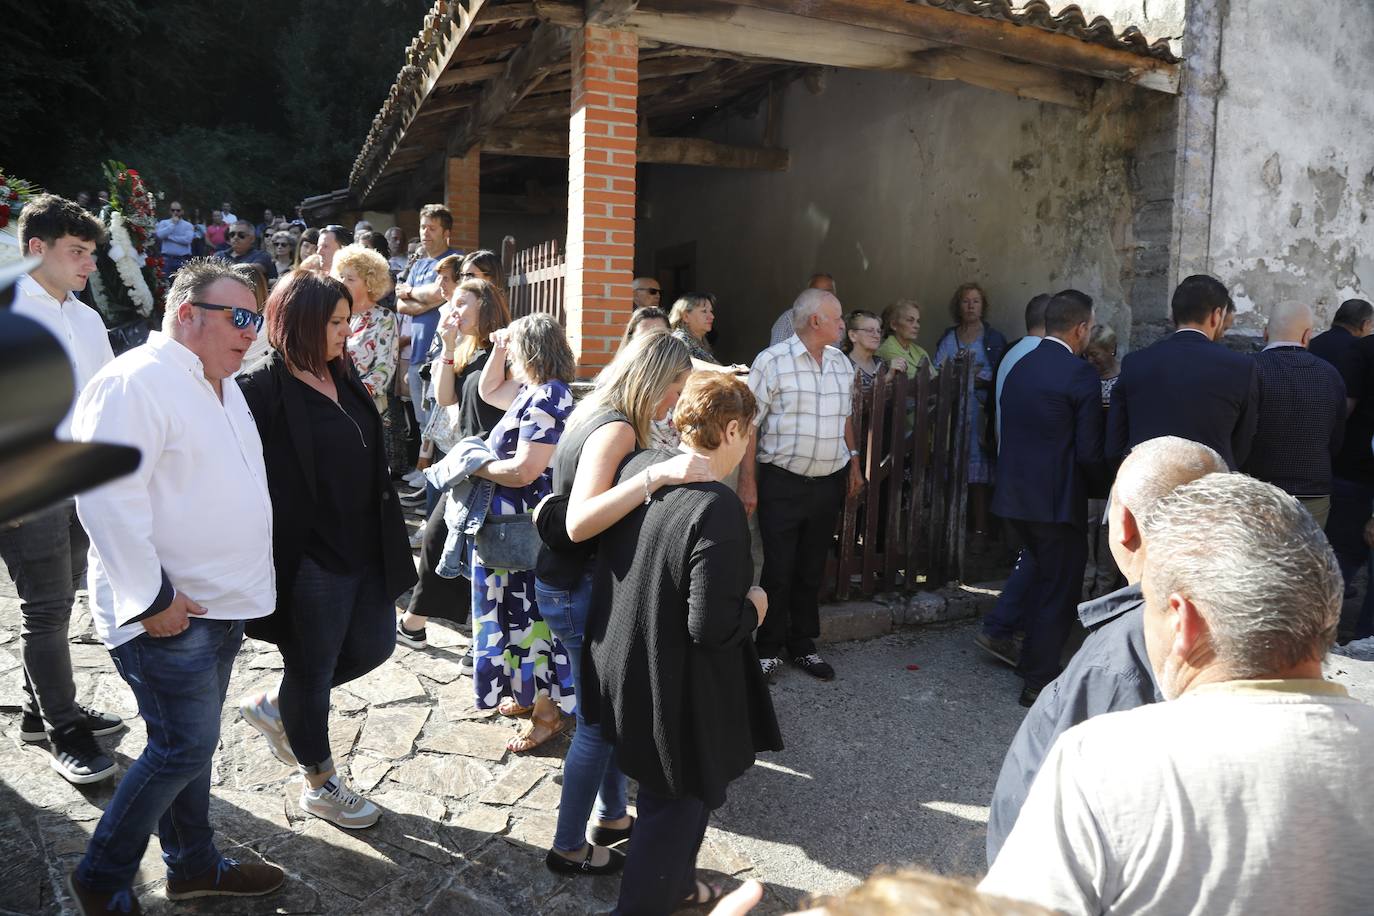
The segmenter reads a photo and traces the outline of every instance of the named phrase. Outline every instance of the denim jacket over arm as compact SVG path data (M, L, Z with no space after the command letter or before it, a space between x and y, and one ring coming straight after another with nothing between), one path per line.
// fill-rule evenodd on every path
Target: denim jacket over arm
M443 517L449 529L436 572L443 578L471 577L471 546L489 511L496 483L485 478L473 478L471 473L500 457L487 444L484 437L475 436L462 439L439 463L423 471L427 481L437 489L448 494Z

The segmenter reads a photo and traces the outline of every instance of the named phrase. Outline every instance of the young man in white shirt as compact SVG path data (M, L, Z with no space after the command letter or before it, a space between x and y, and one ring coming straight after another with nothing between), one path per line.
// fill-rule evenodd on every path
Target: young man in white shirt
M261 442L243 395L231 378L262 326L255 295L248 282L225 261L191 260L180 271L168 295L163 333L117 358L90 382L78 403L72 429L75 439L117 442L139 448L143 457L137 472L79 496L77 508L91 538L91 612L98 633L133 692L147 728L147 746L116 789L69 884L81 913L102 913L122 906L136 909L130 890L151 833L158 832L168 869L167 896L173 900L212 895L254 896L275 891L284 880L280 868L226 859L216 850L208 817L212 756L218 744L222 705L246 620L271 614L276 600L271 550L272 516Z
M21 599L21 642L26 685L20 736L24 741L50 741L53 768L72 783L85 784L107 779L117 770L113 760L98 746L94 736L110 734L124 727L120 718L77 706L68 639L70 617L76 590L84 587L88 542L71 498L0 528L0 552ZM46 193L29 201L19 219L20 241L27 255L42 257L42 264L18 280L12 311L41 323L61 343L71 364L76 394L113 356L103 321L96 312L75 298L95 269L94 252L105 231L97 219L71 201ZM70 439L70 409L55 432L59 439Z

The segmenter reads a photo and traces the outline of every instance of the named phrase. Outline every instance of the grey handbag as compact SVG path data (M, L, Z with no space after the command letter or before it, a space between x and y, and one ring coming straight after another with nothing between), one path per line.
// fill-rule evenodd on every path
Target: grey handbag
M527 571L535 568L542 541L534 525L532 516L527 513L512 515L487 515L475 538L475 548L482 565L487 568L514 571Z

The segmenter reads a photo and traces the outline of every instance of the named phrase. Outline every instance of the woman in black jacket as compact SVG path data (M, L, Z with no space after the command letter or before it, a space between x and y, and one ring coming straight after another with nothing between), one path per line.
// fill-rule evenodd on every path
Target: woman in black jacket
M351 791L336 772L327 735L331 688L364 675L386 661L394 648L393 600L417 581L399 505L390 481L380 414L345 354L352 298L341 282L311 271L297 271L276 287L265 307L270 351L263 363L238 379L262 439L274 516L273 549L277 591L277 610L249 635L278 642L285 669L278 689L243 699L240 714L266 737L276 757L304 772L301 809L352 830L373 825L380 809Z
M741 501L719 479L733 471L743 456L755 410L754 396L742 381L722 373L697 373L687 383L673 413L686 451L707 457L715 480L646 490L643 504L599 536L595 584L582 663L582 713L614 747L621 771L639 781L638 812L624 869L617 914L665 914L684 904L709 904L720 892L695 880L695 861L711 811L724 803L727 785L753 765L756 751L782 749L781 736L751 637L767 611L767 597L752 581L748 525ZM631 457L619 474L622 481L679 453L650 449Z

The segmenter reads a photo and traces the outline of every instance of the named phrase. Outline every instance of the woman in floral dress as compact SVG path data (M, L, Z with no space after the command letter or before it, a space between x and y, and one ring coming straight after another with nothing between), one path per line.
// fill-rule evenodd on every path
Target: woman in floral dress
M345 285L353 299L347 350L356 370L381 416L386 417L388 396L398 359L398 333L395 313L377 304L392 288L387 260L374 250L360 245L349 245L336 253L330 274Z
M473 474L497 483L488 516L530 513L551 489L550 460L574 405L570 387L575 364L562 327L549 315L535 313L491 334L491 353L480 378L480 397L494 406L506 408L506 413L487 438L487 443L500 457ZM559 734L564 728L563 714L575 711L574 681L567 653L539 613L535 593L535 572L487 567L474 546L472 565L476 706L483 709L495 708L507 717L531 714L530 728L507 744L513 752L529 751Z

